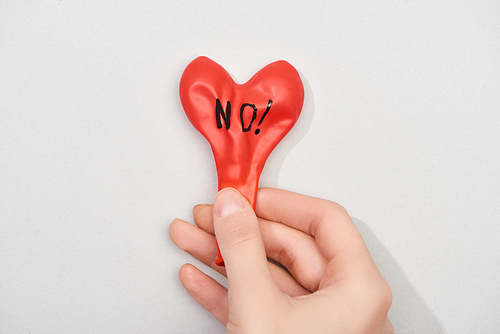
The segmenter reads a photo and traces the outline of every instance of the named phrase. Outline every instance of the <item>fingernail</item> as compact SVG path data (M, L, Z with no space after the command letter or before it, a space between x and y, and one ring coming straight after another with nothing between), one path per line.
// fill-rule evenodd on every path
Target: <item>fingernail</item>
M192 210L193 215L197 209L203 205L201 204L197 204L199 205L195 205Z
M231 188L227 188L219 192L216 196L214 202L214 207L216 215L220 217L224 217L237 212L243 210L244 206L241 196L237 191Z

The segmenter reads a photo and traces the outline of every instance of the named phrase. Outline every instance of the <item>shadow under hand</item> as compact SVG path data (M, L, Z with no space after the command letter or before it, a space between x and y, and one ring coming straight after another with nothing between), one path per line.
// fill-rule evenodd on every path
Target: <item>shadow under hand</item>
M355 224L362 236L377 266L387 281L391 288L393 295L393 303L389 312L389 317L394 327L395 333L422 333L435 334L444 332L441 324L428 308L413 287L396 261L372 232L368 225L357 219L353 218Z
M313 118L314 110L314 98L313 93L308 81L307 81L302 73L299 73L304 87L304 101L302 110L300 116L295 125L276 147L270 155L261 176L261 181L264 186L277 188L278 178L281 168L286 157L294 146L302 139L309 130Z

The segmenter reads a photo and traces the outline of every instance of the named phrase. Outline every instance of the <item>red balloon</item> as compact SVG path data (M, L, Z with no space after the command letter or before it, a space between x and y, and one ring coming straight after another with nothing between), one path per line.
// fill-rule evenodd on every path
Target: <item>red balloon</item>
M192 124L210 143L216 164L219 190L228 187L233 187L242 193L254 208L260 174L269 155L274 148L296 123L303 105L304 91L300 76L293 66L283 60L272 63L263 68L244 84L236 84L223 67L206 57L198 57L187 66L180 80L180 99L186 114ZM219 266L224 264L219 252L219 258L215 261Z

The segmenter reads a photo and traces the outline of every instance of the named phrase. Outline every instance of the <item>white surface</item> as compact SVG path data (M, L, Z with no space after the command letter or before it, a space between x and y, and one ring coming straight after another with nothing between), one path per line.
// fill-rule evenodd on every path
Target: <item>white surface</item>
M395 294L391 317L398 333L489 333L498 332L500 304L500 205L500 5L493 1L226 1L50 1L1 1L0 10L0 333L222 333L224 328L192 300L177 281L177 268L191 260L169 241L166 229L175 216L190 220L192 205L211 201L216 191L216 177L209 146L187 121L178 98L178 81L186 64L200 54L219 62L241 81L246 81L259 68L277 59L287 59L301 72L306 88L306 104L297 126L271 156L260 183L336 200L350 210Z

